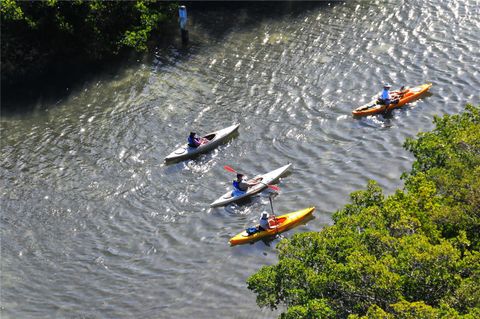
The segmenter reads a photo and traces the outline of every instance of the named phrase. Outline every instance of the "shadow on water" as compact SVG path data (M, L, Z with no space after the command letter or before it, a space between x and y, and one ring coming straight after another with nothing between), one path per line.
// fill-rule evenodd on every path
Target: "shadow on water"
M108 61L94 63L90 63L83 61L63 61L53 63L47 67L48 71L39 76L26 79L22 82L9 86L2 85L1 96L1 117L15 115L25 115L34 111L41 110L57 105L65 99L69 97L71 93L82 88L85 84L99 76L107 78L112 78L121 71L124 66L135 63L143 57L133 55L129 57L124 56L115 58Z
M151 53L125 52L118 56L113 56L105 60L94 62L86 61L80 57L53 62L46 68L48 71L38 76L26 79L20 83L8 86L2 83L1 92L1 117L20 115L27 115L35 111L39 111L54 107L69 97L71 93L80 90L89 85L92 81L103 80L109 81L118 76L124 70L142 64L154 65L160 62L159 57L164 64L174 64L189 57L196 52L196 47L184 46L175 34L164 32L160 35L155 36L149 44Z
M87 63L81 59L56 61L49 66L47 72L35 77L25 79L21 82L7 87L2 82L1 91L1 117L20 115L27 115L33 112L53 107L69 97L71 93L79 89L96 79L112 79L120 73L124 68L134 66L142 63L165 66L174 65L179 62L185 61L200 50L205 44L195 32L190 32L190 41L187 45L182 43L176 26L170 25L167 30L154 37L149 45L151 54L140 54L132 52L95 63ZM252 29L266 19L273 19L287 15L294 17L314 9L321 7L329 8L345 1L286 1L244 2L240 1L228 2L197 2L186 2L189 14L189 27L199 27L215 42L221 41L233 31L240 29Z

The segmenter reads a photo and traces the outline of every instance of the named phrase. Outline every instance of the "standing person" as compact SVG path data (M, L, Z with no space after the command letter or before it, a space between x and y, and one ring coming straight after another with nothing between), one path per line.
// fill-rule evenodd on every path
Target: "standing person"
M185 6L183 5L179 7L179 22L181 30L186 30L187 18L187 11Z

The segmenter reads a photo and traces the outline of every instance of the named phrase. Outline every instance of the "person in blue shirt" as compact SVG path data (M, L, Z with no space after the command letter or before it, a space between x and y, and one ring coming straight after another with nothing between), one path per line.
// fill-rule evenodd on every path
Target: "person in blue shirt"
M378 99L378 101L381 105L385 105L385 112L386 114L389 109L390 104L397 104L401 95L403 91L404 87L402 87L401 92L390 92L391 85L390 84L386 84L383 86L383 90L380 95Z
M256 179L249 181L246 180L246 176L242 174L238 173L237 175L237 179L232 183L234 189L232 194L233 196L237 196L245 193L248 189L250 187L257 185L261 181L260 179Z
M199 137L197 137L195 132L190 132L190 134L188 138L188 145L191 147L195 148L201 145L206 143L206 139Z
M380 93L379 101L380 103L388 106L391 102L391 95L389 89L390 91L391 86L390 84L386 84L383 86L383 90L381 94Z

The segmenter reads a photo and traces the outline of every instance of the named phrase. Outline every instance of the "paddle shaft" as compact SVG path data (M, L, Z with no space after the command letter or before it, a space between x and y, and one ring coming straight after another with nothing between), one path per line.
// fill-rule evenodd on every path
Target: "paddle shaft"
M275 231L276 229L275 235L278 236L278 222L275 215L273 207L272 197L270 196L269 195L269 199L271 206L272 214L274 218L275 224Z

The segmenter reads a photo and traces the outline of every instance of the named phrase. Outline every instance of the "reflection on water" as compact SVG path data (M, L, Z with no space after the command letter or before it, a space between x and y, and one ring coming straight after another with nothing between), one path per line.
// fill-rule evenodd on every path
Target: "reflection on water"
M93 80L54 103L47 103L34 113L1 117L1 178L2 318L87 317L209 318L213 317L270 318L280 313L257 308L254 295L245 286L245 279L262 266L276 262L275 240L268 246L262 242L229 248L228 238L255 223L262 210L269 210L268 193L263 193L244 204L212 209L208 205L231 187L232 174L222 168L227 164L250 176L293 162L292 174L280 180L281 191L274 204L277 215L316 205L315 219L283 234L288 237L297 232L320 230L331 222L331 214L348 201L348 193L364 187L369 179L376 179L388 194L402 185L399 176L411 166L412 156L401 147L406 137L431 129L434 115L459 113L466 102L479 103L479 11L476 1L422 2L408 0L387 4L379 1L339 3L333 6L309 4L301 10L292 3L292 14L266 13L257 7L213 8L209 13L191 10L190 47L170 46L139 65L130 65L113 75ZM354 119L350 112L379 92L384 81L399 86L433 82L432 93L384 118L377 116ZM164 157L185 140L189 131L207 132L239 122L239 136L209 153L192 160L170 165L163 164Z

